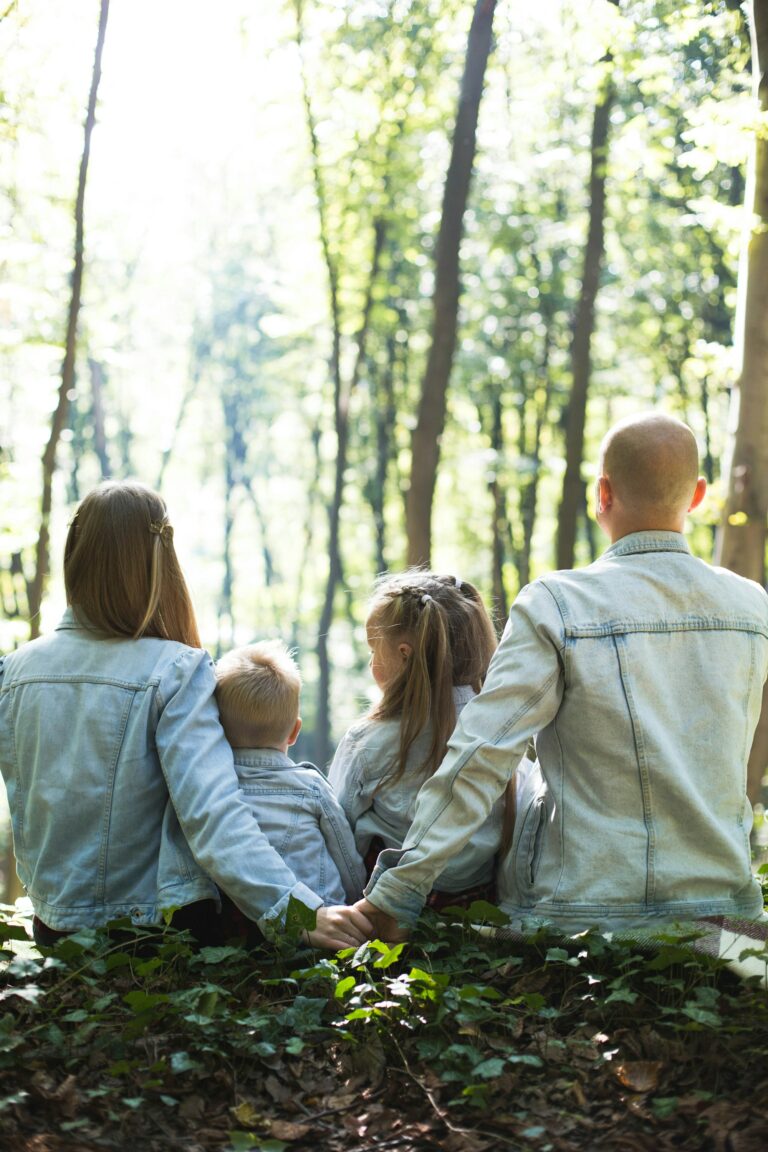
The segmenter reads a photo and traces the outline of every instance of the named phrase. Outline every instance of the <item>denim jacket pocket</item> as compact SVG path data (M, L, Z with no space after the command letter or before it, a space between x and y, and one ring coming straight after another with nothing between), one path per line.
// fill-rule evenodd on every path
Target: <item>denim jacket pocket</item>
M527 808L518 816L520 828L514 855L516 882L521 893L528 893L533 889L542 852L547 815L547 797L548 791L546 783L542 779Z

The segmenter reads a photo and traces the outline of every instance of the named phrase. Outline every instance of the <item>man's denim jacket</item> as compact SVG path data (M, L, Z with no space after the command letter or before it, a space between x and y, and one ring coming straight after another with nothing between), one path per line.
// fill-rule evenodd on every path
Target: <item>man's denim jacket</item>
M312 887L327 906L350 903L360 898L365 881L365 870L347 818L327 780L315 766L307 763L296 764L286 754L274 749L238 749L234 750L235 767L242 792L250 804L261 829L284 861L289 865L296 877Z
M239 789L231 750L224 736L213 694L217 681L207 652L165 640L101 638L77 624L70 609L54 633L20 648L0 661L0 767L8 789L18 873L38 916L52 929L71 930L128 916L137 924L160 923L163 909L219 896L214 881L265 931L284 914L290 895L315 909L323 900L293 875L263 835Z
M415 819L401 852L385 852L366 892L377 906L406 923L414 921L436 875L473 835L506 783L534 735L545 785L529 796L529 808L518 813L514 840L501 874L502 906L516 921L550 921L569 931L594 925L613 929L649 919L686 920L706 915L761 916L761 892L750 866L751 809L746 798L746 763L759 714L768 661L768 596L757 584L693 558L681 533L645 532L624 536L589 568L554 573L529 585L519 594L481 694L464 709L443 764L420 792Z

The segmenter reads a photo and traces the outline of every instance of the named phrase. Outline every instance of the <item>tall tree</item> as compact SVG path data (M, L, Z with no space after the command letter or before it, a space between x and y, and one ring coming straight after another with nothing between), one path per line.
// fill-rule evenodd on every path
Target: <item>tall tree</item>
M736 335L741 367L732 395L735 430L731 446L727 497L715 553L719 563L762 584L765 580L765 558L768 517L768 318L768 138L763 127L768 113L768 0L752 0L750 7L753 82L760 113L749 170L746 205L750 215L748 236L740 270L739 301ZM762 715L753 743L749 766L749 790L752 800L758 799L768 759L768 689L764 695Z
M604 252L606 201L606 183L611 111L615 96L612 53L608 52L603 60L604 72L595 103L590 150L589 207L588 233L585 247L581 290L575 314L571 347L572 383L567 410L566 441L566 461L558 523L556 564L558 568L569 568L573 566L578 518L585 506L584 483L581 474L588 393L591 368L591 348L595 322L595 307Z
M444 187L441 218L437 241L431 343L418 406L417 422L412 435L410 484L406 498L407 559L409 564L430 564L432 509L440 451L440 440L445 424L447 392L455 351L460 291L460 247L476 149L477 126L487 63L491 48L496 0L476 0L469 36L449 164Z
M50 431L42 459L43 477L40 523L36 552L35 571L30 584L29 606L30 618L30 634L33 639L39 634L39 618L40 608L50 569L49 551L53 477L55 472L57 447L66 422L71 397L75 383L75 367L77 348L77 328L81 301L84 260L84 203L92 134L95 123L97 97L101 74L102 57L109 10L109 0L101 0L98 30L91 81L84 128L84 140L80 163L74 215L75 225L74 259L61 379L56 407L53 413Z

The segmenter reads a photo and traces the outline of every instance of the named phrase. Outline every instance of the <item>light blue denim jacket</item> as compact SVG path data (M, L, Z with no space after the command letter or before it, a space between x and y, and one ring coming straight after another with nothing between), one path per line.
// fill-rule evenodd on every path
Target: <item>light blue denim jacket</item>
M329 770L329 779L354 831L355 841L361 854L365 856L374 837L380 839L387 848L400 848L414 817L417 796L424 779L420 766L428 755L431 738L431 727L420 733L409 751L405 772L395 783L384 783L396 760L400 736L400 720L379 720L364 718L350 728L340 742ZM457 892L492 881L501 838L504 804L500 798L470 841L454 856L436 879L434 887L441 892ZM457 717L475 694L472 686L454 686L453 693Z
M319 769L308 763L296 764L280 750L235 748L234 752L235 766L242 792L250 805L262 831L296 877L312 887L326 905L339 905L360 899L365 881L365 870L346 816L330 785Z
M31 642L0 661L0 769L7 785L18 873L38 915L51 929L70 930L128 916L137 924L159 923L163 909L219 896L213 880L267 933L282 916L291 895L315 909L323 900L294 876L263 835L238 787L231 749L223 734L213 693L217 681L207 652L160 639L104 639L77 624L70 608L53 634Z
M586 569L553 573L524 588L517 598L481 694L464 709L443 764L419 794L415 819L400 853L384 853L367 891L374 903L406 924L415 920L434 878L481 824L535 734L544 785L530 793L528 808L519 812L513 845L501 873L502 907L517 921L547 921L574 932L594 924L607 928L633 927L649 919L686 920L706 915L761 916L761 890L751 872L749 840L752 817L746 794L746 765L768 667L768 597L759 585L693 558L681 533L644 531L623 537Z

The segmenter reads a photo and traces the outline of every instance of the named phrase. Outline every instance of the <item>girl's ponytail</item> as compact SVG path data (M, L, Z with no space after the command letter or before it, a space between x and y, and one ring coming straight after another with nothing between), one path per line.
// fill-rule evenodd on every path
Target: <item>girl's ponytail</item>
M480 690L495 644L495 636L489 616L475 587L453 576L440 576L424 570L409 570L400 575L384 577L378 584L371 603L368 620L369 627L384 644L407 644L411 651L401 670L384 688L382 699L369 715L376 720L398 720L400 728L398 753L385 785L395 782L404 774L412 746L422 732L431 725L431 738L428 753L419 767L427 775L431 775L441 763L457 719L453 687L468 685L476 692Z
M423 593L419 600L419 608L413 638L413 650L403 696L398 763L393 779L399 778L405 770L408 751L417 737L431 720L432 734L429 752L423 766L426 775L431 775L440 763L449 736L455 726L456 714L453 692L453 669L446 607L429 593Z

